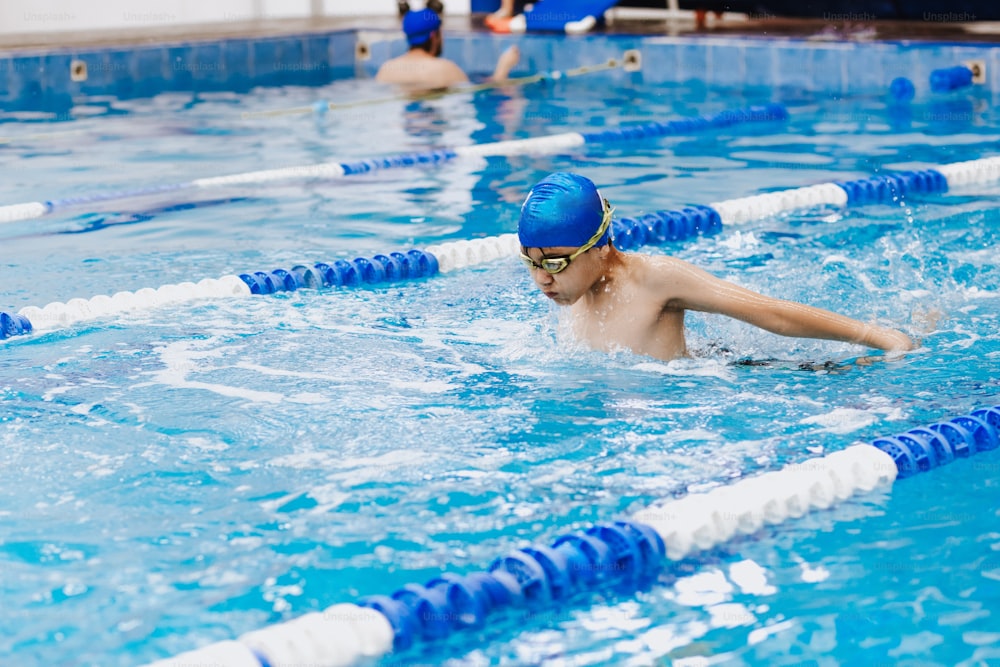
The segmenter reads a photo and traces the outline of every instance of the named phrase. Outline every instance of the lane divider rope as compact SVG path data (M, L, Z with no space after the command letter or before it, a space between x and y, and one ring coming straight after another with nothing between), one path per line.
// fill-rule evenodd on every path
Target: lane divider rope
M787 109L778 103L723 111L713 115L620 127L596 132L572 132L527 139L496 142L343 162L333 162L289 167L202 178L180 183L150 186L128 190L103 192L38 202L29 202L0 206L0 224L39 218L52 212L75 206L184 190L301 179L333 179L371 172L375 170L435 165L458 158L544 154L586 145L669 136L678 136L750 123L782 121L789 118Z
M267 271L252 271L239 275L164 286L83 299L78 297L66 303L54 302L42 307L28 306L15 313L0 311L0 339L69 326L77 322L145 308L200 299L225 298L291 291L304 288L345 287L420 279L511 256L520 248L515 233L498 236L448 242L403 252L392 252L366 257ZM905 196L944 193L952 186L1000 182L1000 156L944 165L934 169L897 172L848 181L833 182L673 210L615 219L612 224L616 247L625 250L716 234L726 225L737 225L794 211L832 205L839 207L895 203Z
M766 526L776 526L818 510L825 510L852 497L892 485L896 481L999 446L1000 408L999 404L892 436L886 436L720 487L642 508L626 519L601 523L559 536L549 544L538 543L516 549L494 560L485 571L461 575L445 573L422 584L407 584L388 595L372 595L247 633L234 640L219 642L153 663L149 667L214 664L232 667L274 667L307 664L319 667L349 666L410 648L418 643L439 641L458 631L485 627L490 616L512 608L536 609L571 603L574 596L585 591L606 590L620 594L650 587L670 561L680 561L740 536L751 536Z
M588 74L622 68L628 72L641 70L641 53L637 50L632 49L624 52L622 59L611 58L603 63L581 66L563 71L555 70L495 81L487 81L482 83L462 85L418 95L400 95L344 102L331 102L319 100L309 105L257 112L243 112L240 117L244 119L277 117L281 116L315 114L323 115L327 112L400 101L410 102L437 99L452 95L468 95L500 87L522 86L548 80L556 81Z

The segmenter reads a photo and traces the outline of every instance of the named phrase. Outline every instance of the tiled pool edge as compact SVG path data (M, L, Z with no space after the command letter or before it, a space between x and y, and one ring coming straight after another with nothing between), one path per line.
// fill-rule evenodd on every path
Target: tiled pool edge
M470 31L450 31L446 38L446 54L472 73L484 76L492 70L500 51L515 42L523 53L518 72L569 68L619 57L626 49L641 49L644 65L640 73L612 72L612 77L639 77L647 83L682 83L696 80L711 86L763 86L839 94L883 93L892 79L902 75L915 82L918 95L927 93L930 71L978 59L986 64L986 82L977 88L981 93L996 94L1000 89L1000 44L985 43L881 42L829 42L792 38L594 34L572 37L533 34L517 36ZM148 97L163 92L247 91L258 86L323 85L337 79L373 75L380 63L405 49L400 32L347 28L282 35L164 41L156 44L0 52L0 105L4 110L65 111L83 96ZM86 64L86 80L74 81L71 72L75 60ZM357 59L359 41L368 57Z
M68 110L77 98L94 96L111 96L121 99L148 97L164 92L201 92L220 91L245 92L257 86L318 85L354 75L355 31L340 31L267 37L245 37L206 41L199 40L116 47L61 49L48 53L30 51L0 55L0 106L10 111L23 110L57 112ZM86 80L74 81L72 74L76 62L86 63Z
M957 65L970 60L983 60L986 67L986 82L975 89L993 94L1000 92L1000 44L905 42L827 42L796 38L771 39L748 37L684 36L639 36L594 34L566 39L561 43L547 35L528 35L502 40L496 36L452 35L447 44L449 54L471 70L490 71L500 51L512 40L518 40L524 59L541 68L561 69L618 56L627 49L639 49L642 54L642 71L635 75L650 83L681 83L697 81L709 86L730 87L764 86L836 94L860 94L885 93L892 79L902 76L913 80L919 95L929 93L929 77L933 70ZM372 48L372 64L360 66L371 72L387 55L383 48Z

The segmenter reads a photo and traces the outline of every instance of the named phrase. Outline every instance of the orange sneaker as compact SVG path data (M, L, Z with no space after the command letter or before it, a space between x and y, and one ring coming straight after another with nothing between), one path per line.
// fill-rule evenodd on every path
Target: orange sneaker
M506 34L511 32L510 25L512 18L510 17L496 17L492 15L488 15L484 20L485 25L493 32Z

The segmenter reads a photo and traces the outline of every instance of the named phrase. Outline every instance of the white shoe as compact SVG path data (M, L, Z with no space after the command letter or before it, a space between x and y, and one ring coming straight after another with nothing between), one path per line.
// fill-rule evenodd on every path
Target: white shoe
M566 33L571 34L582 34L590 31L596 24L596 18L592 16L587 16L578 21L567 22L564 27Z

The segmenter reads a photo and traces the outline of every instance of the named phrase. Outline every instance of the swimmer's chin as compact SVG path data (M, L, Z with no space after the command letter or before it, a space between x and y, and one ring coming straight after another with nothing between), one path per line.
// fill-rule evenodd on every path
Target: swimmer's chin
M543 291L543 294L552 301L558 305L563 306L571 306L579 299L575 298L570 298L560 293Z

